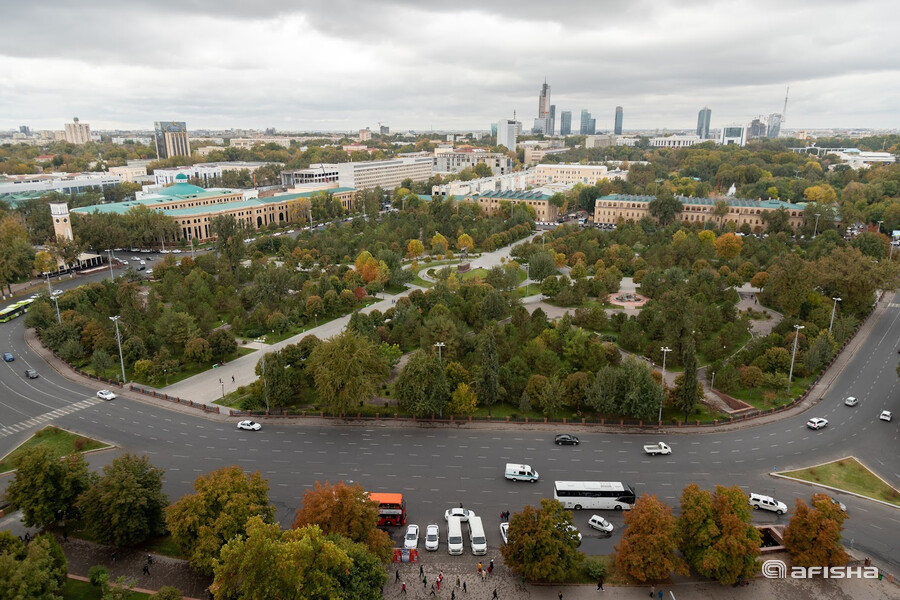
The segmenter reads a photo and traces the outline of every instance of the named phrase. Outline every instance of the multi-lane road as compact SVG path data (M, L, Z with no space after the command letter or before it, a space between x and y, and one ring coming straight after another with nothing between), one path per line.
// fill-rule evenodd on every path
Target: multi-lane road
M43 425L51 423L115 444L120 450L91 454L88 461L97 469L125 450L148 455L155 465L166 470L165 490L173 500L189 491L198 474L235 463L248 471L259 471L270 481L270 495L282 524L289 525L305 491L316 481L353 480L373 491L400 491L407 499L411 523L443 523L443 510L461 502L485 517L489 545L499 545L499 514L552 496L552 481L560 479L625 480L640 493L653 493L676 508L682 488L692 481L709 490L717 484L740 485L743 489L772 495L792 506L795 497L808 498L815 488L773 477L768 474L855 454L893 486L900 486L900 391L896 371L900 333L900 306L897 295L827 393L813 409L776 421L728 431L655 435L579 431L581 446L553 446L553 435L565 428L476 428L378 423L347 425L267 421L260 432L236 431L233 420L212 420L123 396L109 403L96 400L96 389L66 379L31 353L23 339L23 319L0 325L0 351L12 351L16 362L0 364L0 454L5 454ZM848 545L900 569L900 510L844 494L833 494L849 508L844 537ZM613 536L605 539L586 527L590 511L575 513L575 521L585 536L582 549L589 553L609 553L621 534L622 514L605 514L617 528ZM505 462L525 462L539 470L542 480L535 484L507 482L502 476ZM673 448L672 456L649 457L641 447L662 438ZM805 422L812 416L827 418L830 425L819 432L806 429ZM758 511L754 521L787 523L789 517ZM842 399L849 394L861 398L858 407L845 407ZM882 408L895 411L892 423L877 420ZM24 369L37 368L40 379L26 379ZM0 479L4 490L10 477Z

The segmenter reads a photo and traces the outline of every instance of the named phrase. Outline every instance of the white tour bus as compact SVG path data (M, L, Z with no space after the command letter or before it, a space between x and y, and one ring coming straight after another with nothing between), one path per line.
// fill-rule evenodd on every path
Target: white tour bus
M554 486L554 498L562 503L565 508L578 510L583 509L603 509L630 510L634 505L636 498L633 487L625 483L619 482L572 481L555 481Z

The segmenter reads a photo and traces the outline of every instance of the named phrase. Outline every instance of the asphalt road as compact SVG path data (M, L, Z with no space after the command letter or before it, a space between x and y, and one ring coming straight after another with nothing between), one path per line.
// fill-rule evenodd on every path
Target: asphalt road
M289 525L306 489L318 481L356 480L372 491L399 491L406 495L410 521L423 527L432 522L443 524L443 510L462 503L484 517L489 545L494 551L499 543L499 512L514 511L552 495L552 481L560 479L623 480L633 485L638 493L652 493L676 507L683 486L693 481L705 488L738 484L745 490L773 495L793 507L794 497L808 498L815 488L768 476L769 471L801 467L850 455L859 457L893 485L899 486L900 396L895 370L900 331L900 306L897 295L822 402L808 412L771 423L718 433L641 435L610 433L578 433L583 443L577 447L555 447L552 435L565 429L469 429L426 425L399 427L388 424L343 425L272 422L256 433L237 431L232 421L213 421L127 398L94 403L95 390L66 380L47 367L35 365L22 340L22 319L0 325L0 339L11 347L18 360L0 365L0 454L4 454L47 422L116 444L121 450L89 455L91 466L98 469L124 450L149 455L153 464L166 470L165 490L173 500L189 491L196 476L222 466L236 464L248 471L259 471L270 481L270 495L282 525ZM849 507L844 536L847 544L892 566L895 572L900 566L900 511L844 494L835 495ZM592 511L579 511L573 517L585 537L582 549L589 553L610 553L622 530L622 514L604 511L617 530L611 537L603 538L585 526ZM507 482L502 476L505 462L527 462L542 474L537 484ZM649 457L640 446L663 439L673 448L673 455ZM789 517L761 511L753 514L756 523L786 523ZM806 429L805 422L812 416L827 417L830 426L817 432ZM892 423L878 421L878 413L886 407L896 414ZM37 380L24 380L25 366L36 367L42 376ZM841 404L846 394L860 397L860 406L850 408Z

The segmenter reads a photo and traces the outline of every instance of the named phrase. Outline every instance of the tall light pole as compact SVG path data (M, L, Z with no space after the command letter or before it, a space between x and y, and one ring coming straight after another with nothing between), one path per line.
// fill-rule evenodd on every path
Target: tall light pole
M831 333L833 328L833 324L836 310L836 306L838 302L842 301L843 300L839 297L833 297L834 304L830 322L829 331L829 333Z
M817 234L817 227L819 219L821 215L821 213L815 213L816 218L813 238L815 238Z
M112 257L111 250L107 248L108 257L108 261L110 272L111 281L114 281L114 275L113 270Z
M664 399L665 397L665 366L667 354L673 350L667 347L662 347L661 350L663 353L663 357L662 376L661 380L662 386L662 393L661 397L659 410L658 423L661 423L661 417Z
M195 256L195 254L193 244L192 235L188 237L190 245L191 250L191 254L192 260Z
M264 383L264 400L266 404L266 412L269 413L269 406L267 386L266 376L266 372L265 359L266 355L264 352L262 359L262 376Z
M438 349L439 359L439 363L443 362L442 361L442 357L441 352L443 347L444 348L445 347L445 343L441 341L434 344L434 346Z
M788 392L790 392L790 387L792 379L792 376L797 347L798 337L799 339L799 333L801 329L806 327L799 325L794 325L795 330L795 339L794 341L792 358L789 376Z
M121 343L120 335L118 326L118 322L120 318L120 314L115 316L109 317L115 324L116 336L118 347L122 377L122 384L125 385L126 379Z
M49 272L45 273L44 273L46 280L48 288L48 294L52 297L53 290L50 281L50 276Z
M58 324L61 324L61 318L59 309L58 304L58 299L56 295L51 294L51 298L54 302L56 307L56 311L58 320Z
M530 295L529 294L530 271L530 264L526 262L526 296Z

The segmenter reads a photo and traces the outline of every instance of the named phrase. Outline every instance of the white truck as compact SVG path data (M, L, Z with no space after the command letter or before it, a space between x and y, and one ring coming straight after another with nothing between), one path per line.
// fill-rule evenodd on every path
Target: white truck
M672 449L665 442L660 442L652 445L644 445L643 448L646 453L652 456L659 454L664 455L668 455L672 453Z
M505 478L514 481L523 481L538 482L539 474L528 465L523 464L507 463L505 471Z
M776 500L772 497L754 493L749 493L749 505L753 506L754 509L763 509L772 511L779 515L785 514L787 511L787 506L785 503Z

